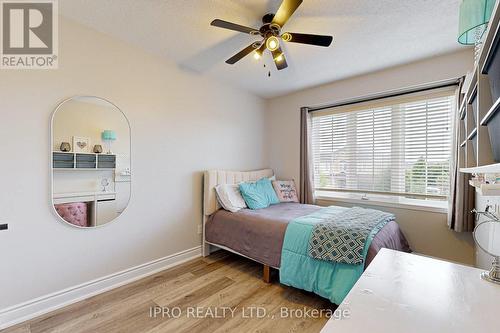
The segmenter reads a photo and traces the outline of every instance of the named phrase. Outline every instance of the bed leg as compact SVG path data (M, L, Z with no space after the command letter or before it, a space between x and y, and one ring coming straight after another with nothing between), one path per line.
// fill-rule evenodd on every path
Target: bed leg
M271 283L271 279L270 275L271 271L270 266L267 265L263 265L263 281L266 283Z
M202 249L202 256L205 257L209 256L211 254L211 250L210 245L205 243L206 242L203 242Z

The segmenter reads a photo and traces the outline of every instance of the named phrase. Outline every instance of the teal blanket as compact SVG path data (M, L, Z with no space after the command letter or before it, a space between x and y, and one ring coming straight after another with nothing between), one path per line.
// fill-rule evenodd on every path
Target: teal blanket
M354 265L342 263L337 263L321 260L311 258L308 253L309 240L315 224L323 222L335 215L340 211L348 209L342 207L331 206L322 209L312 214L297 218L288 225L285 235L281 258L280 273L280 283L315 293L330 300L333 304L340 304L363 272L364 265ZM371 243L374 237L380 229L376 228L369 235L363 250L363 255L365 259Z
M316 223L313 228L309 242L309 247L308 252L310 257L317 259L340 263L359 265L365 263L366 256L364 252L365 245L368 238L374 229L380 230L385 224L395 219L393 214L388 213L377 210L354 207L339 212L320 223Z

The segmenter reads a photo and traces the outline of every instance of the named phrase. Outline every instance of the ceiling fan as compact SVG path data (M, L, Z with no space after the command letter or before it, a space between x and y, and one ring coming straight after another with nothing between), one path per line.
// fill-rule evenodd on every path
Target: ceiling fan
M285 56L280 45L281 41L313 45L326 47L330 46L333 40L333 36L307 34L286 32L282 32L282 28L301 4L304 0L283 0L276 14L271 13L264 15L262 19L263 25L258 29L248 27L218 19L212 20L211 25L252 35L253 36L261 36L264 40L255 42L230 58L225 62L232 65L251 53L255 51L254 56L257 59L261 58L266 49L270 51L278 70L284 69L288 67Z

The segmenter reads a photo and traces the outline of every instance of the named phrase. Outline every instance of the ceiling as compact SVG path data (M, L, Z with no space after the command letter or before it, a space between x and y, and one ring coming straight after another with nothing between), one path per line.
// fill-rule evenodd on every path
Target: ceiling
M250 55L233 66L225 64L225 60L259 38L210 26L211 20L218 18L256 28L261 26L261 17L268 12L275 12L282 0L75 0L59 2L61 14L78 22L174 61L183 69L218 79L240 87L265 98L283 95L297 90L450 52L460 49L457 39L459 0L305 0L283 30L292 32L334 35L334 42L330 48L326 48L290 43L284 46L289 68L278 72L269 55L258 61ZM266 76L271 68L271 77Z

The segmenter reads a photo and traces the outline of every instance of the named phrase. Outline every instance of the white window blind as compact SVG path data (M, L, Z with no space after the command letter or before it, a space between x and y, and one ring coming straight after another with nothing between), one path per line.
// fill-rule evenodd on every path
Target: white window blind
M335 190L365 192L378 192L411 197L446 197L449 192L449 184L451 141L451 116L455 105L453 92L449 92L444 96L429 98L422 96L408 102L385 105L379 102L354 111L322 113L312 114L312 154L314 170L314 184L316 190Z

